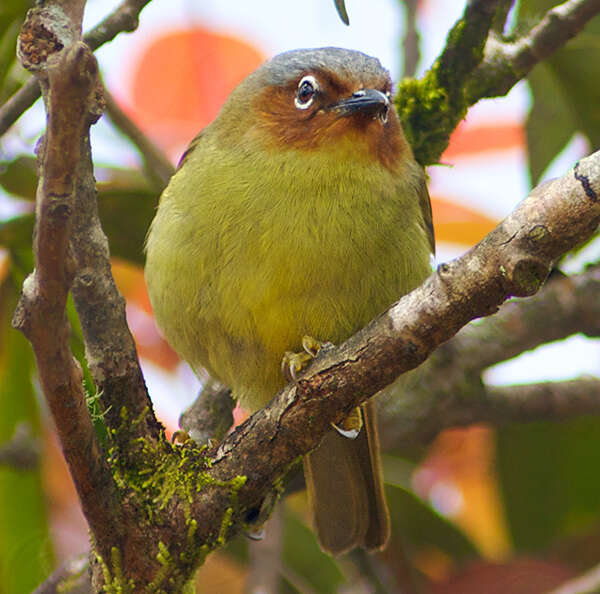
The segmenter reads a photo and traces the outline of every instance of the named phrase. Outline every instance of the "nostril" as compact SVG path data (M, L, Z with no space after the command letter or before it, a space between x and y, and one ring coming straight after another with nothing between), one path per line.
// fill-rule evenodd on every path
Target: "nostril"
M359 98L365 96L366 93L365 90L358 90L352 94L352 97L357 98Z

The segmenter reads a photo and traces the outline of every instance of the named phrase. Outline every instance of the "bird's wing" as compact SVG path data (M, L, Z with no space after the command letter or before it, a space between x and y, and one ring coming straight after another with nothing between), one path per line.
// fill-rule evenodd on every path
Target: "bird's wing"
M203 129L199 134L196 135L190 143L180 159L177 166L179 170L190 155L196 148L201 142L205 132Z
M431 201L425 180L423 178L419 194L419 201L426 233L427 233L430 243L431 253L435 255L435 238L432 217Z

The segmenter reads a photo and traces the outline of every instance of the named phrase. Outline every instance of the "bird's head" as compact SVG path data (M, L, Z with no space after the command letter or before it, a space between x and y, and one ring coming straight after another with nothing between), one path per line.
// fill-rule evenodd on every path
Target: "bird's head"
M378 60L357 51L330 47L289 51L274 57L245 79L233 92L218 119L226 124L227 133L239 138L249 139L276 150L325 151L341 158L352 158L378 161L388 169L395 169L410 152L391 99L391 80L388 71L383 68Z

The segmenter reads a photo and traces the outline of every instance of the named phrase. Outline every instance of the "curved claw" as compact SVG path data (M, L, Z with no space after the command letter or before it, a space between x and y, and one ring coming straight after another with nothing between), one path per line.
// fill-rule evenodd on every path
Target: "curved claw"
M309 336L304 336L301 343L303 351L295 353L287 350L281 362L281 368L283 374L289 382L297 383L297 374L304 370L317 355L322 346L329 343L323 343Z
M346 438L351 440L356 439L360 433L360 428L345 429L335 424L336 423L331 423L331 426L341 435Z
M332 427L341 435L349 439L356 439L360 432L363 425L363 419L361 409L357 407L339 424L331 423Z
M260 541L265 539L266 533L265 529L261 529L255 532L246 532L245 535L246 535L248 539L255 541Z

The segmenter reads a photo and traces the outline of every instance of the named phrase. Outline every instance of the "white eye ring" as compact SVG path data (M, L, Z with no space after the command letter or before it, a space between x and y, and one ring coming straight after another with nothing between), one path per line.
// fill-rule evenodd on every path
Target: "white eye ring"
M313 103L319 89L319 84L313 75L307 75L301 79L298 85L296 96L294 102L296 107L303 110L309 108ZM308 99L302 101L302 94L308 93Z

